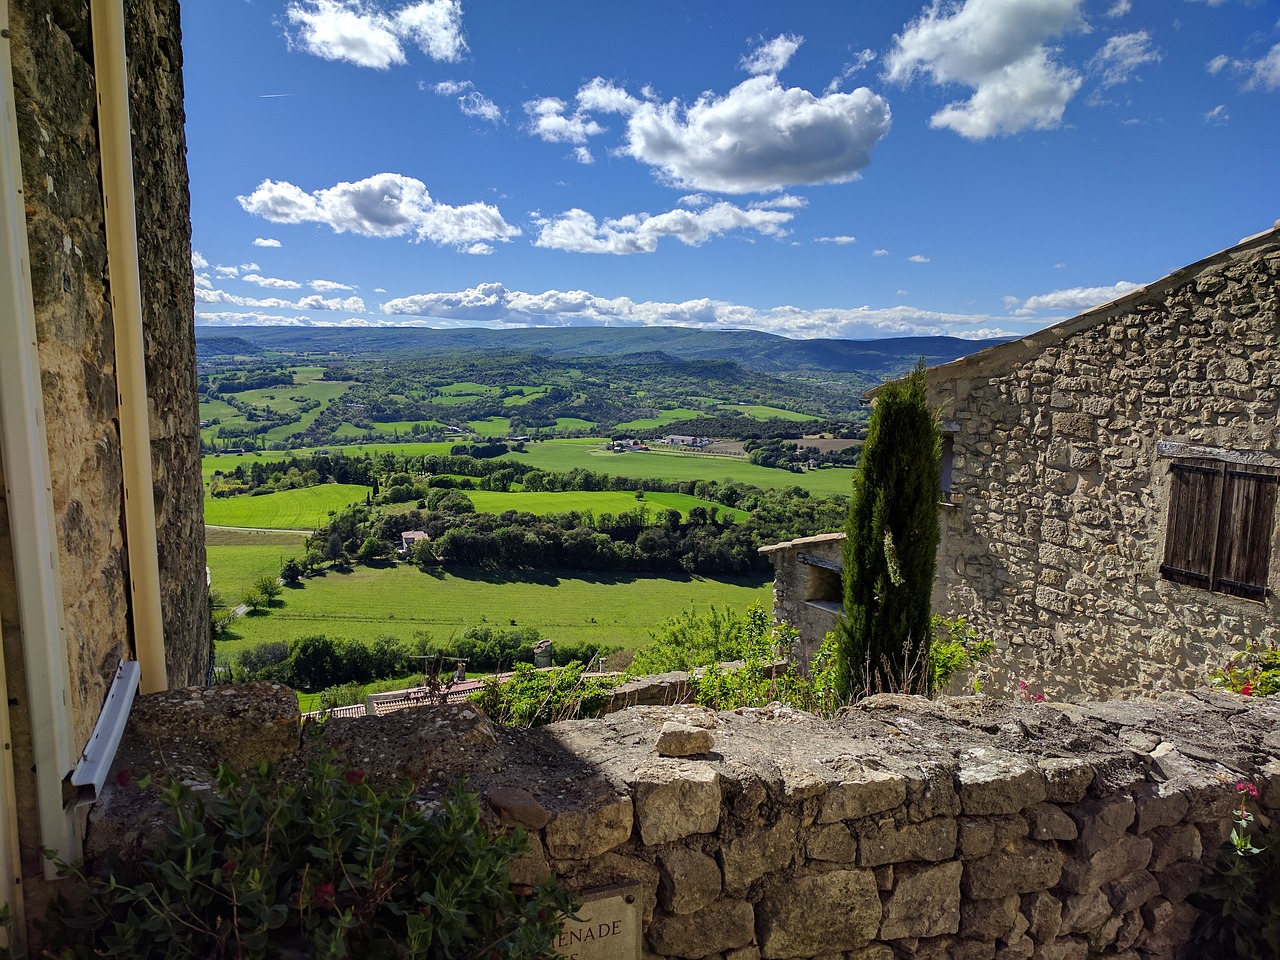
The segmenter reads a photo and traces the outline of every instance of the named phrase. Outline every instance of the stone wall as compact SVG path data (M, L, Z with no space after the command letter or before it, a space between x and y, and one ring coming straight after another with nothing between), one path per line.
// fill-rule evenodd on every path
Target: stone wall
M843 600L842 575L842 552L845 533L828 533L761 547L759 552L772 562L775 574L773 616L775 621L788 623L798 631L800 639L794 657L801 666L807 665L819 648L825 635L836 629Z
M1275 455L1280 451L1280 331L1276 323L1280 287L1280 232L1272 230L1108 305L1029 337L929 371L933 400L955 425L951 507L944 509L934 611L962 615L997 644L989 690L1011 690L1019 680L1051 696L1078 693L1101 698L1125 689L1187 688L1203 680L1207 667L1247 642L1280 640L1280 541L1272 540L1270 591L1263 603L1240 599L1160 578L1169 495L1169 460L1156 450L1162 440Z
M34 301L71 671L75 746L86 743L128 639L127 561L122 512L122 483L113 330L109 297L88 5L60 0L15 0L10 6L10 33ZM203 681L209 660L193 323L193 292L178 9L174 0L131 0L126 4L145 342L166 649L171 681L180 685ZM0 530L0 552L9 552L7 526ZM13 590L12 580L4 581L0 592Z
M1226 837L1239 782L1260 788L1254 808L1263 823L1280 809L1280 704L1219 694L1168 695L1156 701L1083 705L1011 703L982 698L873 697L827 721L781 707L714 713L694 707L637 707L600 719L519 731L491 724L469 704L407 710L385 717L330 720L318 735L380 784L410 778L423 798L438 799L460 776L484 795L496 819L528 830L531 849L513 870L513 882L535 882L551 872L582 893L621 882L635 883L647 957L739 959L812 957L849 959L1180 958L1197 913L1187 902ZM213 759L250 763L259 755L287 759L297 747L296 705L283 687L260 686L141 698L118 764L139 772L162 768L198 782ZM156 822L142 792L110 777L107 795L92 816L91 851L136 849Z

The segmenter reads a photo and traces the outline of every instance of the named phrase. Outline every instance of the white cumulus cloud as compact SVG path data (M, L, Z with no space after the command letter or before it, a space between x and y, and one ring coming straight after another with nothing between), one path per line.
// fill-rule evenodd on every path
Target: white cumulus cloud
M522 231L506 222L497 208L479 201L457 207L436 202L421 181L400 174L382 173L353 183L343 182L332 187L308 192L289 182L264 180L251 194L237 198L244 210L275 223L322 223L338 233L348 232L375 237L410 237L416 241L428 240L444 246L464 247L476 242L507 241Z
M1027 298L1015 312L1021 315L1027 315L1046 310L1055 312L1083 310L1109 302L1139 288L1140 284L1125 281L1121 281L1112 285L1091 287L1078 287L1053 291L1049 293Z
M246 274L241 279L245 281L265 288L278 289L297 289L301 287L300 283L292 280L282 279L262 276L257 274Z
M663 237L673 237L690 246L697 246L716 236L735 230L751 230L763 235L777 237L786 234L782 226L795 217L791 212L759 209L744 209L728 202L719 202L698 210L676 209L657 215L639 213L600 222L585 210L574 208L554 218L539 219L540 230L535 246L574 252L618 254L653 253Z
M340 282L323 279L317 279L309 282L309 286L314 290L321 293L328 292L354 291L355 287Z
M1152 46L1150 36L1145 30L1132 33L1110 37L1104 46L1089 62L1090 69L1099 76L1104 87L1126 83L1130 80L1137 69L1144 64L1161 61L1162 55Z
M1210 74L1216 75L1229 68L1232 73L1243 80L1243 89L1248 90L1274 91L1280 88L1280 44L1276 44L1265 54L1257 59L1233 58L1223 55L1216 56L1206 63L1206 68Z
M214 269L217 275L224 278L236 277L239 273L239 268L235 266L216 265Z
M839 236L821 237L816 238L817 242L834 244L839 245L845 245L857 243L856 237L848 235L837 235Z
M464 115L480 118L496 124L502 122L502 111L493 101L476 91L472 91L463 95L458 98L459 108Z
M193 269L203 269L208 267L209 263L203 255L197 251L193 250L191 256L191 260Z
M405 42L413 43L435 61L458 62L467 48L461 27L461 7L458 0L422 0L388 12L376 3L365 0L299 0L286 7L286 18L296 32L289 35L290 44L323 59L348 62L359 66L382 70L407 62L404 47Z
M1070 32L1087 29L1080 12L1082 0L968 0L961 6L944 6L937 1L895 38L895 45L886 60L886 78L903 84L921 73L937 85L960 84L974 89L969 100L950 103L931 117L930 126L952 130L968 139L982 139L1029 129L1048 129L1060 124L1066 105L1083 82L1074 70L1054 62L1046 42Z
M909 262L920 264L929 263L931 258L920 254L915 254L908 258Z
M581 290L566 291L550 290L537 294L508 289L502 283L484 283L460 292L425 293L391 300L382 305L383 313L399 317L428 318L431 326L457 324L507 327L558 326L685 326L706 329L753 329L795 337L840 337L855 338L918 335L950 335L977 339L1010 335L1011 331L997 325L1000 321L984 314L956 314L918 309L911 306L801 309L786 304L765 310L706 298L678 302L634 301L627 297L603 298Z
M272 248L278 248L282 246L281 241L275 239L258 237L254 239L252 243L255 247Z
M568 104L559 98L545 97L525 102L523 108L530 119L528 126L530 132L547 142L561 142L575 144L585 144L589 137L603 133L605 128L581 111L566 115Z
M888 256L890 252L886 249L882 248L877 248L873 250L873 256L877 257Z
M783 70L803 41L802 37L794 35L781 35L771 40L763 43L753 51L742 58L741 65L746 72L755 75L765 74L772 75Z

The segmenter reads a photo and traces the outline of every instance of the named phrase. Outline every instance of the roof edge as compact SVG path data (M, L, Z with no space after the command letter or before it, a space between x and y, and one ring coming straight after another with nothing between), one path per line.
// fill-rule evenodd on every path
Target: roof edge
M1132 304L1146 300L1166 291L1196 273L1219 262L1225 262L1246 250L1280 240L1280 220L1276 220L1271 228L1241 239L1238 243L1196 261L1110 301L1091 308L1075 316L1020 338L995 345L958 359L927 368L925 372L929 383L950 379L991 366L1010 358L1037 353L1049 346L1060 343L1071 335L1110 319ZM864 398L873 399L890 380L864 392Z

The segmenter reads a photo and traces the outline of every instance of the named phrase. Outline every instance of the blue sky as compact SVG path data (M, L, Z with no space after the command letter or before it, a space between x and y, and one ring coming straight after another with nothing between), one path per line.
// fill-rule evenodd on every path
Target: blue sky
M1280 6L1271 0L1000 0L921 2L502 2L471 0L196 0L182 7L198 324L264 323L457 326L670 325L760 330L794 337L985 336L1027 333L1114 297L1271 226L1280 213Z

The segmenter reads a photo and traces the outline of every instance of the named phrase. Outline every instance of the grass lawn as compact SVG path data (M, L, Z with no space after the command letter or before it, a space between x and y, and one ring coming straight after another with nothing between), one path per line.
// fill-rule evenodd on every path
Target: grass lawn
M771 406L743 404L726 404L722 409L735 410L747 416L762 420L773 419L779 419L798 422L822 418Z
M651 521L657 522L662 512L668 509L677 509L685 518L692 507L716 508L721 515L731 515L739 522L747 520L748 515L745 511L735 510L685 494L654 492L646 492L643 499L637 499L634 493L623 491L520 492L507 493L488 491L464 491L479 512L496 513L513 510L542 515L574 511L616 515L643 507L648 509Z
M220 592L224 601L230 605L238 604L246 591L256 580L265 575L278 576L283 562L290 557L300 557L303 553L303 536L295 534L218 530L207 530L207 563L210 571L212 588Z
M569 642L599 641L634 650L648 642L650 629L693 605L704 612L712 605L742 610L755 601L772 602L772 583L711 580L693 577L557 572L500 572L472 570L426 572L407 563L383 568L357 567L346 573L331 571L284 592L272 612L239 618L230 628L236 638L216 642L218 657L233 656L238 650L266 641L291 640L318 633L370 641L386 633L408 641L419 630L442 642L472 626L486 623L496 628L516 625L537 628L545 638Z
M370 492L370 488L352 484L323 484L313 487L284 491L258 496L242 496L226 498L205 498L205 524L221 526L256 527L278 529L312 529L325 520L330 511L338 511L352 503L362 502Z
M491 417L482 420L468 421L468 426L478 435L482 437L503 437L510 433L510 418L500 417Z
M548 470L565 471L578 467L606 474L633 477L647 477L671 480L698 480L737 481L765 488L798 486L821 496L837 494L847 495L851 489L853 469L833 468L798 474L779 469L762 467L738 459L650 452L611 453L600 440L580 439L558 439L528 444L525 453L512 453L504 456Z

